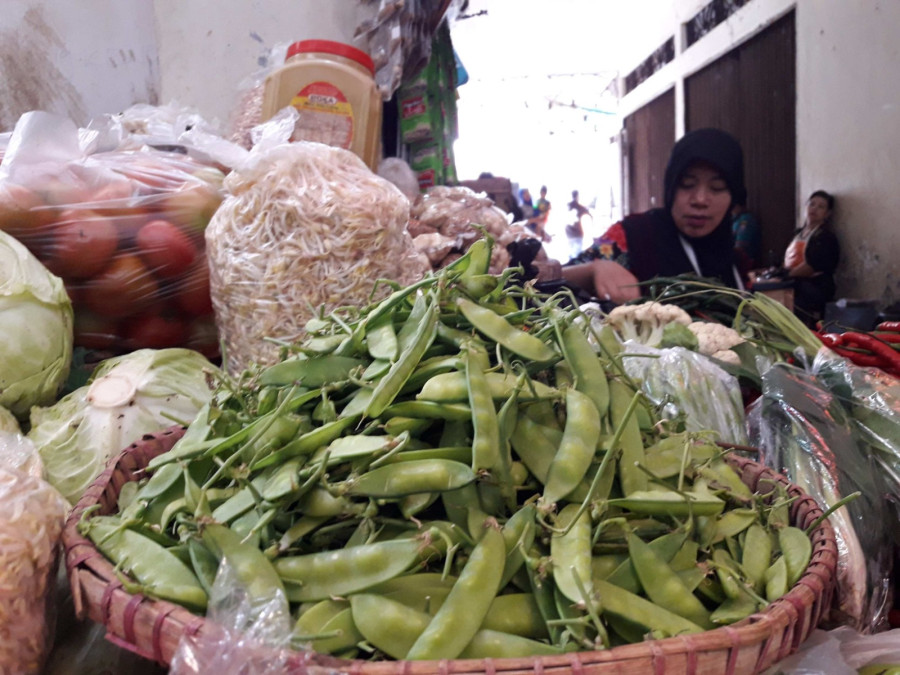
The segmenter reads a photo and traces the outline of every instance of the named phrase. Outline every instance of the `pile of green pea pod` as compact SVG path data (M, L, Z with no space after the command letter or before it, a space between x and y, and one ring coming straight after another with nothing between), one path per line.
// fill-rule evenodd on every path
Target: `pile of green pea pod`
M564 296L544 296L487 271L492 242L484 238L451 266L368 306L314 318L302 345L285 345L283 361L221 382L213 402L192 422L172 449L151 461L145 479L122 488L118 515L85 517L79 527L130 580L128 588L204 613L221 559L227 559L252 598L285 597L295 623L291 644L346 658L437 659L523 657L608 648L637 641L703 631L740 620L787 592L805 570L812 554L809 536L788 523L788 500L783 492L767 499L750 493L710 437L661 423L617 361L618 344L606 334L588 336L590 325Z

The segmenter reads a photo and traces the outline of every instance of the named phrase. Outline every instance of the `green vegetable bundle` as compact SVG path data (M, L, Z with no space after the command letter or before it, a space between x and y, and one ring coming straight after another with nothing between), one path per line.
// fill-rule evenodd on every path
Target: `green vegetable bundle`
M253 600L283 597L295 618L294 643L347 658L444 659L542 655L604 648L647 638L693 633L740 620L784 594L805 570L812 552L809 536L788 523L788 499L776 494L765 500L749 491L715 445L701 434L663 429L613 354L593 351L588 324L562 297L543 297L486 273L491 243L482 239L453 265L370 306L316 318L303 345L286 347L283 362L222 382L215 397L171 450L150 462L150 477L121 495L119 515L84 519L82 529L110 559L137 582L129 588L203 612L222 560L228 560ZM593 344L611 344L602 335Z

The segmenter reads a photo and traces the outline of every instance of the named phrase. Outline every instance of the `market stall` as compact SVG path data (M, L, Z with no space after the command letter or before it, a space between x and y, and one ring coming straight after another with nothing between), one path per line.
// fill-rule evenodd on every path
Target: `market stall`
M807 644L826 644L855 667L900 660L891 648L900 511L900 385L895 324L867 334L813 332L774 299L687 276L653 280L640 301L614 307L565 284L538 240L488 195L460 184L453 168L455 65L444 3L422 15L415 3L382 3L386 10L365 29L371 54L321 41L288 47L289 87L302 92L285 100L280 71L244 100L239 127L222 134L186 108L139 106L80 127L66 118L34 110L21 116L0 163L0 504L0 673L81 672L353 672L365 674L463 672L592 672L756 673L802 662ZM378 172L389 118L414 184L412 195ZM428 36L422 52L388 50L394 28ZM374 95L396 108L384 124L371 107ZM362 84L365 96L340 98L334 91Z

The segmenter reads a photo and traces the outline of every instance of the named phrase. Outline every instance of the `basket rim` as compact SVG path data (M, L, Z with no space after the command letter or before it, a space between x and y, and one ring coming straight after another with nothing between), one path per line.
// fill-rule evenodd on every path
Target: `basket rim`
M66 566L77 617L87 616L107 626L109 639L122 647L168 667L178 642L166 644L166 636L201 635L211 630L209 620L171 602L127 592L112 565L76 527L88 509L111 514L123 485L138 478L151 458L168 450L184 434L184 427L176 425L152 434L147 434L116 454L69 512L62 535ZM684 655L691 661L697 654L727 649L731 673L739 649L760 646L757 664L764 667L772 662L771 643L781 633L776 661L794 652L822 618L830 603L837 576L837 547L835 533L827 518L811 534L813 557L801 578L784 596L739 622L698 633L618 646L605 650L572 652L561 655L512 658L453 660L452 672L506 672L528 670L582 669L586 665L652 659L654 663L669 656ZM755 490L762 479L786 486L789 495L797 497L791 506L791 523L805 529L824 513L816 501L786 477L749 458L730 452L725 459L737 470L745 484ZM313 652L295 651L291 656L300 664L333 667L360 674L448 672L447 661L379 661L347 660ZM138 633L137 622L150 623L150 637ZM736 451L755 450L746 446L721 444ZM808 609L811 620L804 621Z

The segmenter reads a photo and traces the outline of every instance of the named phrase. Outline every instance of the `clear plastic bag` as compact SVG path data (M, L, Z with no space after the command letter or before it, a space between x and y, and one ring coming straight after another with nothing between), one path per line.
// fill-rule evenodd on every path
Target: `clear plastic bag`
M289 648L292 626L286 598L280 592L274 597L253 600L241 585L236 574L225 558L220 566L212 589L206 624L202 633L183 636L174 655L170 668L170 675L198 675L209 673L220 675L280 675L287 672L298 672L291 669L292 658L297 656ZM305 665L302 672L325 675L332 670Z
M885 527L890 517L876 463L861 441L839 399L811 373L785 363L777 363L762 374L762 396L752 405L748 416L751 443L762 449L761 461L778 472L783 473L826 508L857 491L861 494L830 516L838 544L838 584L837 603L831 618L837 623L845 623L864 633L878 631L886 626L890 597L890 584L893 552L889 528Z
M624 343L623 364L628 375L642 383L642 390L653 403L659 407L663 416L668 419L683 418L687 431L714 430L718 435L718 441L740 444L747 444L744 409L738 380L705 356L681 347L657 349L629 340Z
M829 631L815 630L796 653L766 670L764 675L856 675L863 667L879 665L900 667L900 628L872 635L863 635L846 626ZM872 671L872 675L881 671L876 669Z
M66 503L56 490L40 478L12 467L19 465L20 453L12 459L8 446L0 456L0 537L0 675L28 675L40 673L51 649L55 627L55 588L60 539L67 507Z
M19 120L0 172L0 228L19 239L49 270L63 279L75 310L75 345L91 349L117 352L141 348L190 347L214 357L217 351L204 250L204 228L221 201L222 171L177 152L164 152L145 146L138 150L89 153L73 122L45 113L28 113Z
M420 279L428 270L428 264L418 256L406 228L410 203L395 186L370 171L351 151L316 143L279 143L277 139L286 125L279 115L257 129L259 139L243 164L225 179L228 195L206 230L212 296L218 329L225 345L228 371L238 373L253 362L263 365L279 360L279 343L291 344L306 336L305 326L320 308L327 312L344 305L364 305L389 293L387 284L375 285L378 280L387 279L405 285Z

